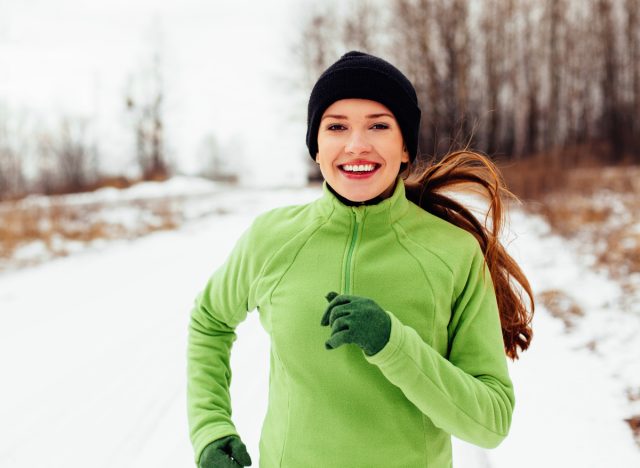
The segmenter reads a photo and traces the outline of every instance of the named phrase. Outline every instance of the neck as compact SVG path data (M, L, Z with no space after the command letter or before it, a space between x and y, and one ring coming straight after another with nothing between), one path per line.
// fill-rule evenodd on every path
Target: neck
M385 199L380 195L379 195L369 200L363 201L353 201L346 198L337 193L327 182L328 189L344 204L350 206L374 205Z

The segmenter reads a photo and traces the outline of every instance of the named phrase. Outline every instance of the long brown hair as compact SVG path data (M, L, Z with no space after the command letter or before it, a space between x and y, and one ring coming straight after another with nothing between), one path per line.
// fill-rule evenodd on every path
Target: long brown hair
M471 233L478 240L490 271L495 290L500 317L505 350L506 355L513 360L518 359L518 347L523 351L529 347L534 332L530 325L535 308L532 290L526 277L516 262L506 251L499 239L505 216L504 201L509 198L519 201L517 197L507 189L499 169L488 157L476 152L465 149L451 152L437 162L428 162L425 167L406 165L403 174L407 198L425 210ZM483 224L471 211L455 200L443 194L444 190L451 191L452 186L463 192L470 192L481 195L490 205ZM528 295L530 306L528 311L521 289ZM491 218L490 228L486 226L486 221L490 214ZM516 287L512 280L520 284L520 288Z

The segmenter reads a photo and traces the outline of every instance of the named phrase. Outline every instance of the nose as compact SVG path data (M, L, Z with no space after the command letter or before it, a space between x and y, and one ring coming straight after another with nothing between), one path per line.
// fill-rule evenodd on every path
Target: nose
M354 130L349 136L345 148L345 152L352 154L359 154L371 151L371 145L366 136L363 132L358 130Z

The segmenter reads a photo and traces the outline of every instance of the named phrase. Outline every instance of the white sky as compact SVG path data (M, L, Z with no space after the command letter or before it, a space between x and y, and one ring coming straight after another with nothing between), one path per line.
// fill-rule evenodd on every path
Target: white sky
M160 30L166 87L166 117L169 149L181 166L189 172L195 169L198 149L206 133L213 133L223 147L240 159L245 155L247 181L268 174L272 183L294 183L305 171L303 164L308 156L304 140L306 125L306 95L294 92L284 77L292 74L291 43L296 37L305 2L290 0L253 1L155 0L88 2L81 0L0 0L0 98L12 111L24 110L29 116L51 122L63 115L92 116L97 127L107 168L119 168L130 159L132 135L124 108L124 96L128 75L139 73L151 59L155 31Z

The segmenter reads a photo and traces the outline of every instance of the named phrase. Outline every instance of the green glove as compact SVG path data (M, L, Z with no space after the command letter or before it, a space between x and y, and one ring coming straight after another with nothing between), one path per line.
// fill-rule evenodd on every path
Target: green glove
M326 349L334 349L345 343L354 343L361 347L368 356L374 355L384 347L389 340L391 329L391 320L388 314L372 299L360 296L350 295L340 295L335 292L330 292L325 296L329 304L321 320L321 326L331 325L332 329L332 334L325 344Z
M200 459L199 468L234 468L251 465L251 459L247 451L244 443L236 435L231 435L216 440L207 445L203 451Z

